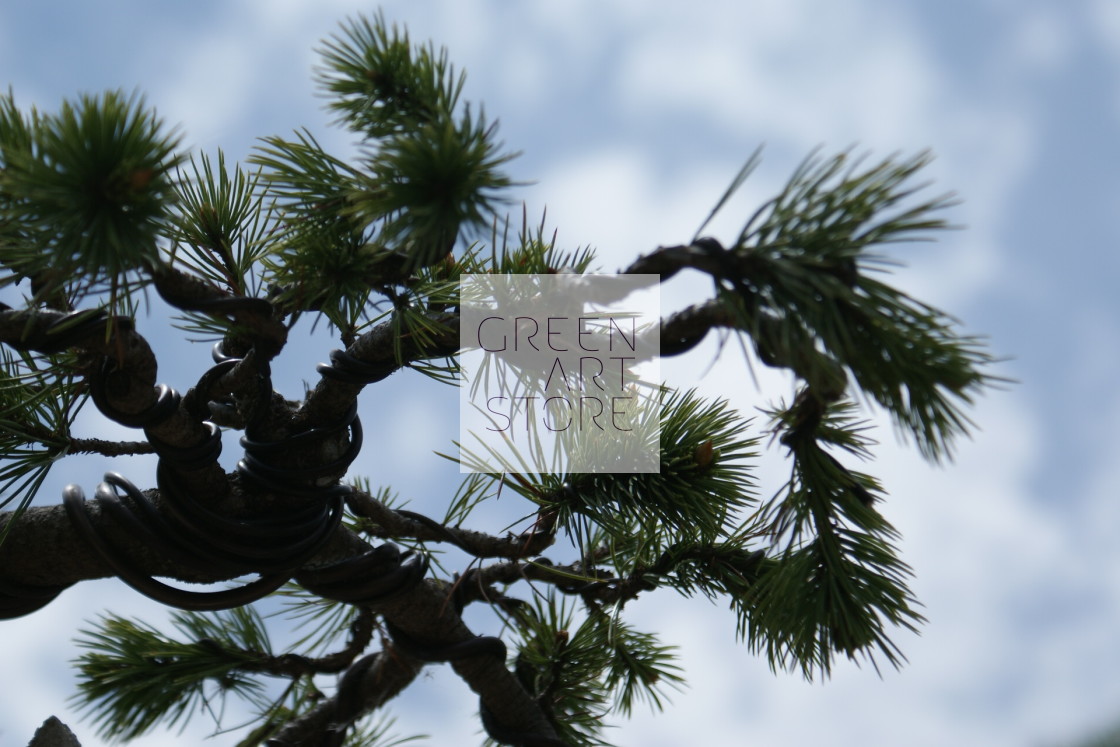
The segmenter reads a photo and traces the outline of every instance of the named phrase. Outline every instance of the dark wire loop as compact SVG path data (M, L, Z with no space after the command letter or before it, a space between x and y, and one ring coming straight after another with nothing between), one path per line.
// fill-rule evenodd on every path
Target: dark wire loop
M344 473L361 448L362 434L356 404L336 424L306 431L273 443L246 438L246 457L239 466L243 475L279 493L316 499L298 508L271 512L265 517L233 519L214 512L195 499L182 485L177 471L199 469L215 462L221 451L221 431L213 422L203 421L209 433L202 442L188 448L170 445L147 434L160 459L156 477L162 501L159 507L122 475L108 472L96 491L94 500L111 520L145 545L180 565L207 575L235 577L255 573L261 578L237 588L211 592L197 592L172 587L139 570L134 562L102 535L89 517L81 488L68 485L63 495L66 512L84 538L121 579L145 595L171 606L194 610L214 610L244 605L275 591L320 550L341 523L344 499L353 491L349 486L306 484L310 480ZM175 391L161 384L156 402L142 413L121 413L107 401L104 388L109 362L91 378L95 402L106 415L127 425L148 429L173 415L181 400ZM303 468L265 464L257 455L282 451L349 429L350 444L343 454L325 465ZM212 386L243 359L223 355L219 344L212 352L218 363L202 376L187 406L194 415L207 411ZM263 398L271 397L267 366L261 369Z
M222 451L221 431L218 426L206 420L202 425L210 431L209 437L193 447L178 447L167 444L147 433L148 440L161 460L166 460L179 468L188 470L199 469L211 463L216 462Z
M255 314L262 317L271 317L273 313L273 306L267 299L241 296L200 299L196 298L170 297L165 287L157 282L156 289L162 299L170 305L180 310L201 312L213 316L226 316L230 317L239 312L246 312Z
M103 334L107 322L114 324L119 332L131 331L133 323L131 317L115 316L111 320L104 309L87 309L68 314L48 325L45 330L45 340L37 341L35 347L37 351L48 354L60 352L80 343L92 334Z
M219 340L211 347L211 356L213 361L217 364L227 363L231 361L235 363L239 362L241 359L235 356L231 356L224 353L222 346L223 342Z
M424 553L413 555L403 562L404 555L386 560L384 548L389 547L396 551L395 545L386 544L359 556L319 569L297 573L295 579L300 585L317 595L325 598L352 604L369 604L387 601L409 591L422 581L427 572L430 560L428 555Z
M102 538L92 523L85 509L84 494L78 486L70 485L63 492L64 505L71 520L86 540L124 582L143 594L162 603L184 609L200 611L223 609L247 604L277 589L287 580L284 574L262 578L246 586L214 592L191 592L166 585L136 570L124 555Z
M188 391L183 400L184 405L192 416L203 421L210 417L209 402L213 401L209 395L212 388L221 378L235 367L240 360L236 358L225 358L220 360L203 374L194 388ZM221 344L217 343L215 349Z
M399 547L391 543L386 543L370 549L361 555L323 567L301 571L298 577L317 587L344 584L356 575L379 574L390 568L400 565L403 554Z
M402 651L412 657L430 663L455 661L478 656L488 656L498 659L504 664L507 652L504 642L499 638L492 636L481 636L449 644L434 646L421 643L403 632L400 628L385 619L384 625L395 645Z
M171 488L161 488L166 495L165 503L168 514L181 526L198 536L192 542L200 551L227 557L244 568L259 571L294 570L310 559L337 527L341 519L342 502L339 496L331 496L323 503L282 513L273 512L259 519L231 519L210 511L165 478L160 484Z
M99 484L95 491L95 498L102 510L109 514L132 535L138 537L148 545L155 546L170 559L180 564L215 574L241 574L245 572L244 565L234 559L211 553L206 549L191 546L192 538L183 533L173 531L172 526L131 482L114 473L106 473L105 481ZM125 491L124 497L115 490L119 487ZM125 496L129 499L126 505Z
M251 426L240 442L245 451L237 470L246 481L278 494L316 499L302 507L255 519L232 519L210 511L180 486L176 469L196 469L216 460L221 450L220 430L208 420L209 437L193 447L181 448L150 438L160 458L156 476L163 503L159 508L126 478L109 472L95 494L95 501L121 528L178 564L211 575L238 576L258 572L260 579L238 588L212 592L195 592L169 586L136 569L134 563L100 534L87 513L82 489L69 485L64 491L64 506L79 532L123 581L142 593L170 606L195 610L214 610L247 604L276 590L294 573L298 582L322 597L355 604L383 601L412 590L426 575L430 560L427 554L404 553L389 543L361 555L323 568L296 573L317 552L340 524L343 502L354 490L336 482L362 450L363 434L356 403L334 423L309 429L274 441L259 439ZM108 416L131 426L149 427L169 417L180 405L179 394L162 385L155 405L138 414L120 413L107 402L103 386L109 363L92 378L96 404ZM225 355L219 342L211 351L216 365L203 375L185 406L195 418L208 414L211 390L216 382L243 360ZM366 383L387 377L397 366L367 364L336 350L324 375ZM290 453L345 433L349 441L342 454L324 463L295 467ZM271 395L267 365L260 370L263 405Z
M312 428L276 441L264 441L245 436L240 439L245 454L238 464L238 471L245 477L270 491L303 496L327 494L349 497L350 487L335 485L325 486L315 483L323 478L333 478L344 473L360 452L363 444L364 436L355 402L339 421L331 425ZM302 467L293 466L290 459L281 464L273 464L261 458L262 455L275 455L336 434L349 428L349 442L344 452L338 457L328 462Z
M214 610L244 605L275 591L289 579L293 571L309 559L336 528L341 518L341 501L336 499L319 526L310 534L277 524L274 517L266 521L280 531L266 532L253 522L224 519L227 534L214 534L212 525L201 526L181 520L183 515L168 511L166 516L154 507L150 500L128 480L115 473L107 473L95 493L95 500L107 514L130 533L179 564L216 575L240 575L259 572L260 579L240 587L214 592L197 592L171 587L138 570L123 554L100 535L87 514L82 489L72 485L64 489L64 504L68 514L82 535L122 580L145 595L171 606L193 610ZM168 502L182 497L167 477L166 466L161 463L157 479Z
M394 362L370 363L359 359L345 351L336 349L331 351L329 364L318 363L317 370L324 377L354 385L364 385L383 380L401 367Z
M216 575L259 573L261 578L237 589L214 592L193 592L168 586L137 570L98 534L86 514L80 489L68 490L65 497L68 512L88 541L127 584L160 602L185 609L220 609L249 603L276 590L325 543L341 522L343 499L352 489L344 486L298 486L293 478L319 477L324 468L308 469L279 468L262 464L251 450L273 451L350 427L352 447L326 467L344 472L361 447L361 431L355 406L337 425L302 433L279 442L263 444L250 438L246 448L248 476L271 486L286 494L295 493L321 499L311 505L257 519L230 519L207 509L180 487L172 468L200 467L216 458L221 449L220 430L209 421L210 438L195 447L179 448L154 440L161 461L156 476L163 498L163 511L158 510L143 493L122 476L109 473L95 495L98 503L119 523L150 546L160 549L179 564ZM207 386L240 359L224 359L214 367L220 371L201 383ZM143 413L151 422L164 415L154 407ZM123 490L129 501L125 502L115 488ZM178 395L164 397L160 396L178 403Z
M324 426L315 427L289 436L279 441L258 441L245 436L240 440L244 448L260 453L274 453L286 450L299 445L306 441L312 441L336 434L352 426L352 424L358 421L358 409L356 400L346 412L336 423Z
M156 402L146 409L137 413L127 413L112 405L107 398L105 388L105 379L110 372L109 369L114 365L110 359L105 359L102 370L91 377L90 395L98 409L109 418L127 427L150 427L156 425L170 417L179 406L180 398L177 392L165 385L157 385L158 392Z
M341 747L345 742L346 734L353 722L360 718L364 711L364 702L361 696L363 680L380 655L375 653L366 655L354 662L340 679L335 700L335 717L324 736L322 747ZM278 744L270 741L266 743L267 747L282 747Z

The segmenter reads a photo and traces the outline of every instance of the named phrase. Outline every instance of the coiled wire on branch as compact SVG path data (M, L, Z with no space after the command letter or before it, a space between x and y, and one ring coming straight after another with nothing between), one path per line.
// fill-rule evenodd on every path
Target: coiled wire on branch
M319 596L351 604L374 604L406 593L424 580L430 557L386 543L358 556L321 567L300 571L339 526L344 502L353 488L329 481L344 473L362 449L363 435L356 402L335 422L272 440L261 439L255 426L272 394L267 362L258 362L261 400L240 441L245 453L236 467L243 481L271 492L310 499L298 508L273 510L265 517L229 518L208 509L185 488L181 473L198 470L216 462L222 450L221 429L209 419L210 389L245 359L225 356L219 343L212 351L216 364L202 375L187 403L168 385L158 385L155 403L140 413L127 413L115 407L106 395L105 382L116 364L109 357L90 377L92 399L104 415L127 426L143 428L157 455L158 503L120 474L110 471L96 488L93 503L128 535L177 565L205 575L235 577L257 572L258 580L228 590L197 592L169 586L139 568L134 559L104 536L105 523L96 526L90 517L82 488L71 484L62 491L65 510L79 533L123 581L145 595L167 605L197 611L222 609L248 604L278 589L294 574L297 582ZM499 637L481 636L447 645L427 646L387 623L390 636L399 650L423 662L446 662L472 657L490 657L504 665L506 649ZM317 370L324 378L361 386L384 379L400 367L393 362L369 363L338 349ZM67 587L34 587L0 580L0 617L16 617L42 608ZM185 447L169 444L154 436L152 430L179 412L181 403L189 415L201 420L208 434L196 445ZM507 730L481 702L483 726L492 738L503 743L552 747L564 744L552 737ZM294 450L340 436L345 431L348 443L338 457L306 467L283 457ZM62 350L104 324L105 315L84 313L83 319L72 313L60 321L69 324L50 339ZM352 719L338 713L340 734ZM219 307L221 301L207 301L206 307Z
M143 427L159 458L156 481L160 492L160 507L121 474L107 473L95 492L94 500L117 525L175 563L207 575L238 576L257 572L261 578L239 587L218 591L198 592L171 587L141 570L118 548L110 543L88 517L82 488L71 484L62 493L67 513L83 537L122 580L145 595L170 606L194 610L222 609L250 603L278 589L322 547L341 521L342 499L350 490L338 485L310 488L298 484L305 471L274 468L263 480L253 448L268 452L305 440L308 434L299 434L263 445L246 438L247 457L238 467L243 476L277 490L320 499L298 508L273 510L265 517L229 518L209 510L183 488L182 472L196 470L216 461L222 450L220 429L210 421L203 422L210 435L194 447L169 446L151 434L151 430L179 410L180 396L171 388L160 384L156 402L142 413L123 413L112 405L104 394L105 379L114 364L108 358L102 368L91 377L92 400L107 417L132 427ZM205 393L213 382L240 361L219 355L217 364L200 378L197 390ZM352 460L358 450L350 449L344 457ZM270 385L262 396L271 396Z
M142 427L160 459L157 474L160 507L123 476L109 472L95 490L94 501L123 529L175 563L207 575L238 576L258 572L260 579L235 588L205 593L179 589L153 579L103 536L87 514L82 488L72 485L63 490L64 506L79 532L121 579L145 595L171 606L194 610L216 610L250 603L278 589L321 548L340 523L343 502L353 489L346 485L321 483L346 471L362 449L363 435L356 402L335 422L273 440L260 439L255 427L272 393L267 363L260 363L260 403L240 442L245 452L236 468L244 481L270 492L311 499L300 508L272 510L266 517L232 519L212 512L183 489L179 472L199 469L217 460L222 448L219 428L207 419L204 423L210 436L193 447L172 446L154 437L150 431L178 411L181 398L171 387L160 385L155 403L142 413L125 413L114 407L105 395L105 379L114 365L110 359L90 378L93 401L106 416L127 426ZM371 602L407 591L422 580L428 568L428 556L404 553L389 543L352 559L297 574L297 581L316 594L351 603ZM319 365L321 375L352 383L377 381L391 374L396 365L371 365L341 351L333 351L330 364ZM201 396L187 404L192 416L203 417L211 386L244 359L224 355L220 343L212 350L216 365L203 374L194 390ZM347 446L338 457L306 467L281 456L346 432ZM42 606L45 592L28 588L14 607ZM207 310L224 302L207 301Z
M128 317L114 317L110 320L103 309L68 313L46 326L41 335L12 344L18 348L28 347L47 354L60 352L80 343L92 335L103 335L107 321L120 330L131 330L132 320ZM32 613L47 605L72 584L56 585L32 585L0 579L0 619L11 619ZM0 311L11 311L11 307L0 302Z

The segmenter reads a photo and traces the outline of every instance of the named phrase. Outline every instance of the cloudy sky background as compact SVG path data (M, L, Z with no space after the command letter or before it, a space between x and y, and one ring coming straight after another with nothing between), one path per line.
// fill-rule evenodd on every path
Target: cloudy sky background
M981 401L972 413L981 429L947 468L928 467L884 425L874 466L891 495L884 510L904 535L902 549L929 622L920 636L897 636L911 662L899 673L840 663L826 684L770 672L765 661L734 645L734 616L703 601L656 594L633 605L634 621L678 646L691 683L666 714L623 721L611 738L630 747L744 744L1054 745L1105 728L1120 710L1120 513L1120 435L1118 256L1120 200L1120 5L1114 1L954 0L935 4L886 0L650 3L573 1L511 2L386 2L386 17L407 25L414 39L447 46L454 62L469 72L466 95L499 120L506 144L525 153L511 168L530 216L547 215L565 247L593 245L608 271L655 247L688 240L749 153L765 143L764 163L709 232L730 241L753 208L772 195L811 148L838 151L854 145L875 155L933 149L932 192L955 190L964 201L948 217L967 229L895 251L909 265L894 276L902 288L953 313L1009 360L997 372L1020 382ZM19 104L53 112L62 98L112 88L143 91L168 123L180 124L190 147L243 159L261 137L306 126L340 154L352 147L348 134L329 128L312 83L313 48L344 17L376 6L346 1L161 4L127 1L69 4L16 0L0 5L0 83L10 83ZM166 613L117 581L77 586L36 615L0 625L0 743L23 744L46 715L59 714L89 747L100 743L62 702L73 690L70 641L77 623L106 610L164 621ZM454 393L401 374L366 393L367 450L355 470L397 487L416 509L440 516L451 476L430 454L454 432ZM437 666L393 707L401 733L429 732L435 744L477 743L473 696ZM734 350L698 382L705 392L727 396L746 413L789 391L783 379L764 374L760 394ZM42 502L55 503L65 482L80 482L90 492L103 470L119 468L139 484L152 483L153 464L90 459L57 467ZM184 391L208 365L204 349L161 341L161 380ZM333 343L300 344L291 376L277 385L294 395ZM680 385L694 385L716 351L709 345L683 364L668 361L663 369ZM154 735L136 745L193 744L212 727L201 717L181 737ZM764 492L778 487L786 467L774 453L759 473ZM706 287L684 281L667 296L681 303ZM90 411L80 425L113 435ZM152 340L162 327L158 317L140 326ZM380 442L377 423L396 432Z

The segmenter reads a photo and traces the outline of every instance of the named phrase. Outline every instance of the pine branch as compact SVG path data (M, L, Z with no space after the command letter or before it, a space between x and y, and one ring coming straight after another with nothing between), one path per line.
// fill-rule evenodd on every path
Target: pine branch
M350 724L381 705L403 688L420 671L421 663L411 651L415 646L426 652L446 651L466 646L464 655L449 655L453 669L481 698L481 702L493 721L508 732L534 735L541 740L554 739L552 728L540 709L505 665L504 657L497 657L489 650L471 654L479 640L466 627L450 602L446 587L439 582L425 581L397 598L371 604L370 608L381 614L397 636L405 636L410 644L405 650L399 644L387 651L357 660L340 683L338 694L303 716L290 722L277 738L284 744L301 744L299 740L323 733L333 724ZM441 659L443 655L436 653L433 659Z
M518 536L498 537L481 532L445 525L416 512L391 509L365 491L355 491L348 500L348 505L357 516L369 519L370 523L360 523L356 526L368 535L390 539L402 539L407 538L428 542L448 542L479 558L497 557L520 558L540 553L555 541L554 535L545 531L536 531Z
M215 645L208 639L197 642L183 642L165 636L150 626L116 617L100 619L98 628L81 630L78 645L87 650L76 662L82 677L76 701L92 718L102 736L128 740L146 733L162 720L171 726L185 721L209 699L204 687L209 679L219 683L218 692L223 700L229 693L250 699L260 695L262 683L238 673L238 665L246 661ZM230 631L259 633L259 621L242 609L227 616ZM245 622L253 626L247 632Z
M432 322L440 332L439 336L422 345L414 335L401 340L392 322L381 323L364 333L340 354L332 352L331 361L336 374L323 376L315 387L308 395L296 417L296 424L302 428L325 425L338 418L352 406L358 394L366 385L383 379L414 361L455 354L459 347L458 315L447 312L432 312Z
M217 655L226 657L237 662L237 670L247 672L256 672L295 679L303 676L326 673L338 673L348 668L370 644L374 630L374 615L368 610L360 610L351 624L349 640L345 647L333 653L317 657L313 657L292 653L274 654L265 647L246 648L252 643L239 640L215 640L207 636L196 635L196 641ZM220 634L225 628L219 623L208 630L197 624L187 626L192 631L201 628L203 632L214 632ZM202 620L208 619L195 613L195 618Z
M63 357L40 359L25 351L15 355L0 349L0 465L0 508L15 503L17 512L27 508L54 463L67 452L69 427L84 401L79 383L67 367L68 361ZM0 544L7 534L0 530Z
M510 618L520 635L515 670L518 678L542 705L566 745L607 745L602 736L612 694L618 709L627 714L636 699L646 699L655 707L660 707L666 687L679 689L683 681L673 660L672 648L660 645L653 636L638 632L594 606L589 606L584 620L577 626L574 613L550 594L518 609Z
M110 577L115 574L79 533L61 505L31 507L18 516L10 512L0 514L0 531L12 523L8 538L0 547L0 566L3 570L3 580L34 586L63 587L85 580ZM136 570L150 576L165 577L198 584L212 584L235 579L239 574L215 572L176 562L162 549L150 545L106 514L94 500L86 502L85 509L95 531L120 552ZM310 567L327 564L359 555L370 547L353 533L340 529L332 535L316 556L307 562ZM231 492L223 501L212 503L212 509L225 515L251 516L244 496ZM158 490L145 490L157 510L161 510L162 500ZM275 513L275 504L266 502L252 507L255 511ZM56 552L58 547L68 548L65 553Z
M958 334L956 320L868 275L887 263L872 250L885 244L924 239L931 232L948 227L937 214L954 203L944 196L904 206L922 187L909 182L930 160L926 153L902 162L891 158L866 168L845 153L828 159L811 156L790 179L784 190L748 220L735 245L727 249L713 238L699 238L689 245L662 248L633 262L623 273L660 273L663 282L686 267L710 274L717 286L716 303L687 309L663 326L665 354L677 354L697 345L711 326L731 326L752 337L759 360L768 365L789 368L826 400L836 401L847 388L849 371L862 391L886 409L929 459L937 460L950 455L955 438L968 433L969 422L962 411L978 391L1000 380L985 370L996 360L984 351L978 339Z
M98 454L105 456L122 456L155 453L155 447L148 441L111 441L93 438L78 438L70 437L67 452L77 454L83 453Z
M269 740L269 744L278 747L296 747L313 744L328 744L351 725L368 713L377 709L395 697L411 683L422 669L421 664L394 651L384 651L361 658L350 667L340 681L338 691L334 696L325 699L306 712L288 720Z
M852 419L852 404L823 402L805 388L791 407L773 412L775 437L790 450L794 471L786 487L771 499L763 511L771 523L775 543L785 543L785 549L760 569L755 582L738 597L739 631L753 650L765 650L772 666L799 667L806 677L830 672L833 652L853 658L864 655L875 667L877 653L897 668L905 658L887 635L886 623L913 631L925 620L916 610L917 602L907 585L912 570L896 556L897 532L874 507L879 487L872 477L848 470L824 448L832 445L862 457L868 443Z
M0 342L14 349L50 354L73 348L105 355L117 352L114 346L109 346L109 341L114 334L123 335L131 332L134 325L132 319L127 317L111 317L106 319L104 313L98 310L89 310L73 313L47 309L13 309L4 306L0 310Z
M272 306L267 300L241 295L220 289L204 279L181 271L169 265L160 265L152 270L151 277L160 296L170 305L180 310L200 312L213 316L226 318L233 324L234 336L250 344L266 362L278 355L287 341L287 329L278 319L274 318Z

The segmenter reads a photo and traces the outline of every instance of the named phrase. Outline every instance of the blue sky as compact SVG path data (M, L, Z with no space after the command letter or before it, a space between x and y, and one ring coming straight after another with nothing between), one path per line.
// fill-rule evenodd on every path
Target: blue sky
M524 153L511 167L531 217L544 209L566 247L594 245L608 271L657 246L687 240L752 150L765 143L764 163L710 230L728 240L814 146L835 152L853 145L877 155L933 149L932 191L954 190L963 201L948 217L965 228L893 253L908 264L894 276L902 288L951 312L1008 360L998 371L1020 382L981 401L972 413L980 429L946 468L928 467L884 423L874 466L891 495L884 510L904 535L901 545L929 621L921 636L897 636L911 663L898 673L841 665L823 685L768 671L766 662L733 645L733 617L703 601L655 595L633 606L637 622L679 646L692 685L666 714L623 721L612 737L621 745L644 747L693 743L700 728L706 744L1040 745L1057 743L1106 725L1120 706L1120 501L1120 437L1113 425L1119 417L1120 233L1120 6L1115 0L894 2L883 0L665 3L568 1L384 3L385 16L407 25L414 39L448 46L453 61L468 72L467 98L484 103L510 148ZM331 129L311 81L312 49L344 16L376 7L351 1L148 4L121 0L91 4L9 1L0 6L0 66L19 103L51 112L62 98L109 88L139 89L192 147L243 159L259 137L307 126L339 153L351 147L347 134ZM59 706L73 688L67 665L74 624L107 609L161 620L165 613L116 581L74 588L33 617L3 624L0 668L28 673L0 699L0 738L22 744L45 716L56 712L75 727L87 747L98 743L87 727ZM454 396L400 375L369 393L365 421L409 422L407 438L367 439L368 462L355 467L416 497L414 506L439 514L444 490L430 454L454 429ZM394 709L402 731L429 731L435 744L471 743L473 698L437 667ZM763 372L760 394L735 354L698 379L715 350L706 347L689 364L665 364L675 382L728 396L745 413L789 392L786 380ZM161 379L184 390L207 365L198 349L167 345ZM90 490L102 471L121 466L92 459L53 477L44 502L56 502L62 483L79 480ZM759 472L764 489L779 486L784 466L774 453ZM144 745L194 743L208 725L196 722L185 736L139 740ZM669 296L683 304L698 287L684 283ZM151 476L150 463L126 470L138 483ZM309 364L287 384L292 393L313 372ZM331 343L305 348L322 361Z

